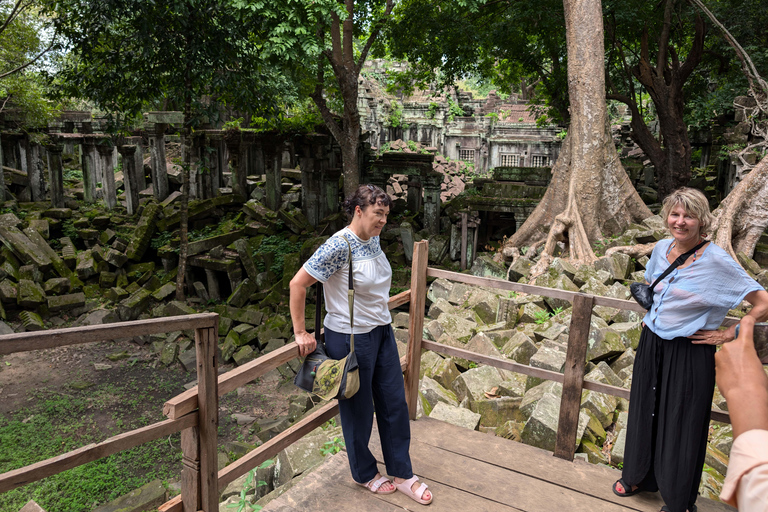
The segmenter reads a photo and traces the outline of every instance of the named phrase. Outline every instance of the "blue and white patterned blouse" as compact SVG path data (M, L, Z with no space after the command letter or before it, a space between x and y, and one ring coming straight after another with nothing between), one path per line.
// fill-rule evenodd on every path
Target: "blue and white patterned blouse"
M355 292L354 311L354 334L369 333L374 327L390 324L392 320L388 307L388 303L392 272L390 265L380 245L380 237L373 237L365 241L356 236L349 228L345 228L331 236L304 264L303 268L314 278L324 284L325 301L327 314L324 320L324 326L332 331L350 334L348 296L348 267L349 249L351 245L353 264L353 276ZM341 238L346 238L350 246Z
M701 329L714 330L720 326L728 311L740 305L747 293L764 289L753 279L721 248L713 243L706 246L702 255L684 269L677 268L654 287L654 300L652 308L648 311L643 320L654 333L664 339L670 339L683 336L688 337ZM651 285L670 265L666 256L673 239L665 239L658 242L646 267L645 278Z

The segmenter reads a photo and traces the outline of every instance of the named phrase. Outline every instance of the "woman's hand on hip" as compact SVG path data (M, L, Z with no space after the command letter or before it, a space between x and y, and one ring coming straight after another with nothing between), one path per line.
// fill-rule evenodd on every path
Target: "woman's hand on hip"
M315 350L316 346L316 340L313 334L311 334L306 331L303 331L295 334L295 339L298 345L299 351L300 356L304 357L310 354Z
M729 330L700 330L690 336L692 343L697 344L720 345L733 339L733 334L729 335Z

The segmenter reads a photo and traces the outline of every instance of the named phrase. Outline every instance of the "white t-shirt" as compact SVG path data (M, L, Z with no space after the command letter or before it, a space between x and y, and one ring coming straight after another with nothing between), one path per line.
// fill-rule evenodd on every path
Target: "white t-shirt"
M324 320L324 326L333 331L347 334L351 333L349 317L348 292L348 272L349 246L352 251L354 290L354 334L368 333L375 327L390 324L392 320L388 305L392 271L389 263L380 245L380 237L373 237L365 241L356 236L349 228L344 228L328 239L302 266L312 277L324 284L325 303L327 314ZM341 238L345 237L349 245Z

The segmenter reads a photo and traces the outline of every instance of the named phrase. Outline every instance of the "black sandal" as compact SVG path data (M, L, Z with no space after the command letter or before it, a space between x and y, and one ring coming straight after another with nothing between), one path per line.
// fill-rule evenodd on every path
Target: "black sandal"
M627 485L623 480L624 479L619 479L614 483L612 487L614 494L620 497L627 497L632 496L642 491L642 490L638 485L638 488L634 490L631 490L631 486ZM619 484L623 487L624 491L623 493L618 491L616 487L617 484Z
M694 503L693 505L689 506L687 510L689 511L687 512L697 512L697 507ZM661 508L660 512L671 512L669 508L665 505Z

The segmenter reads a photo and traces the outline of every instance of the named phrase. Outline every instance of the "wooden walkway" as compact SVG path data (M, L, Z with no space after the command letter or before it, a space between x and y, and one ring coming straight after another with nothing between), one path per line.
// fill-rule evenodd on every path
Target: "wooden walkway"
M435 497L430 507L421 506L400 493L384 496L375 495L354 484L349 473L347 454L342 452L330 458L282 495L265 506L262 512L352 512L432 511L459 512L616 512L623 511L658 512L663 503L658 493L642 493L634 497L620 498L612 493L611 484L620 477L620 471L579 461L569 462L555 457L547 451L428 418L422 418L411 423L412 433L411 454L414 471L427 482ZM723 512L736 510L722 503L700 498L697 502L699 512ZM372 450L380 463L380 471L385 475L377 431L373 432L371 443Z

